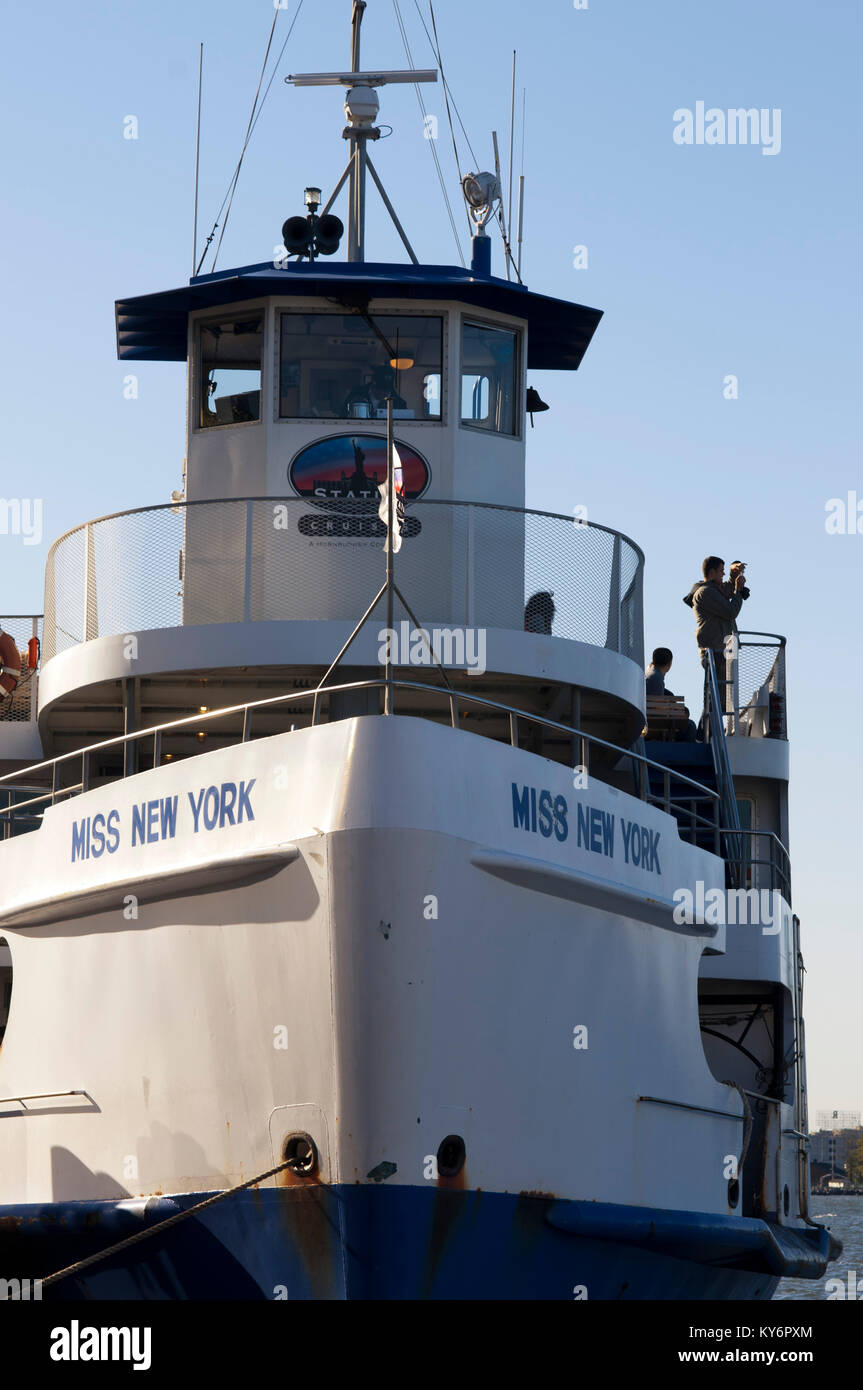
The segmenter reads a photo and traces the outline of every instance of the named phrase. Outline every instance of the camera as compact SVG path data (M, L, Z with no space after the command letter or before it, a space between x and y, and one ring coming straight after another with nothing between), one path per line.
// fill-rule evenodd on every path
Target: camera
M745 578L746 562L736 561L730 564L729 573L731 592L735 592L740 594L744 600L748 599L750 595L750 590L744 584L735 590L735 584L736 576L739 574Z

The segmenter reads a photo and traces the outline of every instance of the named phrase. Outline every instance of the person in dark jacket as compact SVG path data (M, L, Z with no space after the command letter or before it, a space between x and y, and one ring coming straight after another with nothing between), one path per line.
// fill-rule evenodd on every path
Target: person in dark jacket
M673 661L673 654L669 648L659 647L653 651L651 663L647 670L645 683L647 695L653 697L667 697L670 701L678 698L665 686L665 677L670 669ZM689 716L689 710L681 704L678 708L678 716L681 722L676 734L677 741L688 742L695 741L697 737L696 726Z
M702 654L702 664L706 664L705 651L711 649L717 661L722 658L724 664L726 638L737 633L736 620L744 600L744 575L742 570L736 570L733 579L733 591L729 596L722 590L725 569L724 560L716 556L708 556L703 563L703 579L694 585L683 601L692 608L696 616L696 641Z
M666 690L664 678L671 667L673 659L673 653L668 648L660 647L653 651L651 663L646 672L646 694L653 696L661 696L672 693Z
M529 598L525 607L524 622L524 631L543 634L552 634L552 624L556 610L553 598L553 591L538 591Z
M748 591L745 586L743 569L736 569L731 583L734 589L728 595L723 588L725 568L724 560L717 556L707 556L702 565L703 579L695 584L683 600L696 614L696 638L703 667L707 670L707 650L712 651L718 682L728 684L726 677L726 640L737 633L736 620ZM727 709L727 698L722 704Z

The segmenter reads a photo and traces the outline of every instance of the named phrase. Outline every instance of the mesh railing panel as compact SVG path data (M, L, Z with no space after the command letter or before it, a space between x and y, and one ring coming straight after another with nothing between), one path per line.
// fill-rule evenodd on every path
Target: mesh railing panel
M0 628L12 637L22 657L22 673L15 691L0 698L0 720L15 722L29 722L35 720L37 711L38 679L37 671L28 669L26 659L29 639L34 635L42 639L43 621L40 615L0 617Z
M93 540L90 563L93 573L87 621L95 626L92 636L178 625L181 621L179 561L183 538L183 513L168 508L127 514L112 518L110 523L92 525Z
M86 640L84 559L86 552L87 528L79 528L56 543L49 553L46 569L45 606L43 658L47 661L69 647Z
M740 632L737 665L738 714L742 716L744 724L751 724L754 733L771 731L775 737L787 738L787 714L785 700L785 644L782 638L765 635Z
M310 500L293 497L230 500L143 509L93 521L60 539L50 551L46 575L45 660L75 644L98 637L180 625L275 620L357 620L385 578L384 529L373 504L347 499ZM642 555L629 539L593 524L574 524L572 517L483 504L421 501L408 504L405 535L395 562L396 580L421 622L523 630L526 602L537 592L553 592L552 635L619 650L642 665Z

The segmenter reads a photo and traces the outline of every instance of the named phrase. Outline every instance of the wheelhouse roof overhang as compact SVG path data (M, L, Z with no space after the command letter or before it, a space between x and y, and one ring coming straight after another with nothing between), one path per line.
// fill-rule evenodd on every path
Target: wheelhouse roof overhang
M493 277L474 276L470 270L452 266L419 266L399 264L291 262L282 270L268 262L194 278L183 288L116 301L117 353L121 360L185 361L187 356L187 328L189 312L265 297L319 296L347 308L373 306L375 299L455 300L483 310L500 312L526 320L528 327L528 368L574 370L580 365L603 311L529 291L525 286Z

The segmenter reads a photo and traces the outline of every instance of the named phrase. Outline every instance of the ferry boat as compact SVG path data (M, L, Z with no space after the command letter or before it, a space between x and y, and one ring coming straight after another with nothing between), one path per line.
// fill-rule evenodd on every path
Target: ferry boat
M685 745L645 725L641 548L610 526L524 507L529 372L578 369L602 314L492 272L497 175L464 181L475 227L470 268L419 264L371 157L381 88L437 73L364 71L359 62L363 0L354 0L350 71L293 78L337 87L344 97L350 162L330 201L307 189L305 214L286 221L280 260L195 276L183 287L117 302L119 359L188 362L187 462L184 492L169 502L86 521L54 542L47 561L44 615L4 618L6 683L0 733L0 1275L51 1299L770 1299L782 1275L819 1279L839 1246L810 1216L800 931L790 890L785 639L741 632L723 671L707 670L705 740ZM404 265L367 260L364 211L374 181L410 255ZM727 921L734 896L779 907L769 921ZM348 183L347 260L331 258L344 230L330 207Z

